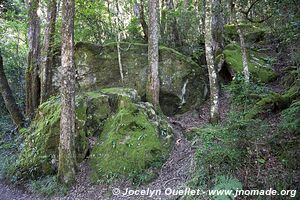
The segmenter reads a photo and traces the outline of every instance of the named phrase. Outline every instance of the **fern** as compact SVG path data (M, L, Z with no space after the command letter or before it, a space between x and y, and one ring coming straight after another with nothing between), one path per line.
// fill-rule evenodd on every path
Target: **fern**
M294 132L299 133L300 129L300 100L297 100L293 102L290 107L282 112L282 119L281 128L287 130L291 131L289 132Z
M242 185L240 181L237 179L229 176L225 176L221 175L223 176L217 176L216 178L215 185L213 189L216 190L230 190L232 191L232 195L228 196L223 195L215 196L214 199L217 200L229 200L234 199L234 195L236 190L238 190L242 189Z

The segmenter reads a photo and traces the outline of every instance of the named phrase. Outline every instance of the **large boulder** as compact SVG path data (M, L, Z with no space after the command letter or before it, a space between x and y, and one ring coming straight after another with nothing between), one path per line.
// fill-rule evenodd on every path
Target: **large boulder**
M242 29L245 38L247 42L257 42L262 41L267 33L267 30L264 28L258 25L249 24L245 23L241 23L239 24L241 31ZM237 29L235 24L228 24L224 26L224 35L225 39L239 41L239 36L237 32Z
M136 89L144 101L145 97L145 91L147 79L148 59L147 51L148 47L144 44L122 43L120 45L121 57L124 79L122 83L119 67L119 64L116 43L112 43L102 46L84 43L78 43L76 46L75 56L77 71L78 88L85 91L108 87L128 87ZM181 112L185 112L193 105L204 100L207 92L207 77L205 68L198 65L189 58L172 49L160 46L159 56L160 96L160 100L162 111L167 115L172 115ZM59 73L55 72L53 82L57 88L59 85Z
M119 96L116 105L116 112L108 118L105 123L102 131L90 155L90 160L91 178L92 182L98 182L109 181L114 178L121 177L131 178L134 183L138 183L150 180L156 176L159 169L167 158L171 149L172 131L166 120L162 117L157 115L150 103L134 102L128 97L124 96Z
M256 81L266 83L272 80L277 76L272 68L272 60L264 54L250 50L247 50L248 65L250 74L250 77ZM243 71L243 65L241 49L239 45L232 43L227 45L224 49L223 54L225 62L225 66L228 70L229 71L231 76L232 76L233 78L236 73L242 73Z
M113 173L120 175L146 173L159 166L168 155L171 145L172 133L172 129L164 118L156 114L153 107L150 103L141 102L136 90L123 88L108 88L96 91L83 92L76 96L76 128L75 143L77 161L80 162L92 152L90 158L92 178L95 182L103 177ZM25 139L24 144L17 163L18 175L22 177L44 175L55 173L57 169L61 106L61 102L59 97L53 97L38 108L35 118L28 129L22 129L22 133Z

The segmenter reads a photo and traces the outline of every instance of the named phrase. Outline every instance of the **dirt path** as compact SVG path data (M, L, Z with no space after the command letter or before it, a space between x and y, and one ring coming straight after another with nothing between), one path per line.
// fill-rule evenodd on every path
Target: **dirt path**
M163 194L165 188L182 188L186 182L190 177L190 172L192 165L192 160L194 152L189 141L186 140L184 136L184 129L176 119L170 118L169 121L173 128L175 137L175 143L173 147L172 152L168 160L164 163L157 179L152 182L148 184L135 189L144 190L150 189L151 190L161 190ZM128 196L122 195L126 190L126 188L134 189L134 188L128 180L122 180L112 184L111 186L103 185L92 185L88 179L88 168L86 163L82 163L80 167L81 171L78 175L77 179L77 183L65 197L57 197L53 199L57 200L78 199L82 200L111 199L115 200L124 199L148 199L144 196ZM115 195L111 192L117 188L119 189L121 194ZM169 197L157 195L153 198L174 199Z
M164 194L164 190L168 188L177 189L186 188L186 184L192 174L191 172L193 167L193 159L195 151L192 147L191 143L187 141L184 135L186 132L195 127L200 127L208 123L209 115L209 102L205 102L197 111L192 111L184 114L169 118L169 122L173 127L175 139L174 145L170 156L162 167L157 179L150 183L142 186L138 188L134 188L128 180L121 180L109 186L105 185L92 185L88 179L88 167L85 162L80 165L81 172L78 173L77 179L77 183L70 191L67 196L53 198L56 200L67 200L71 199L86 200L104 200L108 199L115 200L124 200L153 199L162 199L166 200L171 199L177 199L173 196L156 195L151 198L143 196L125 196L121 194L125 192L126 188L138 190L147 190L148 188L153 191L157 190ZM229 94L223 93L220 100L220 105L221 121L224 120L229 109ZM117 188L122 193L118 195L113 195L113 190Z
M0 199L3 200L33 200L32 196L28 194L20 189L14 187L10 185L8 185L4 183L0 183Z

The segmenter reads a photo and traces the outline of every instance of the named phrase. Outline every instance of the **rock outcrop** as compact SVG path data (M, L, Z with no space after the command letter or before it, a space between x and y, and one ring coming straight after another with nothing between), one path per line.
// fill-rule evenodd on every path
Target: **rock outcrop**
M136 90L124 88L109 88L100 90L87 92L83 92L76 96L76 151L77 161L80 162L90 154L89 159L93 181L104 180L112 174L121 175L154 174L153 170L160 167L163 161L168 157L172 142L173 135L172 130L168 123L163 116L157 115L150 103L141 102ZM53 97L38 107L36 116L28 129L22 129L22 133L25 139L16 167L18 176L23 177L35 177L41 175L47 175L56 172L57 166L59 139L61 104L59 97Z
M116 43L112 43L102 46L84 43L79 43L76 45L75 60L76 60L78 87L82 91L99 89L109 87L127 87L136 89L144 101L147 78L148 61L147 52L147 45L143 44L121 43L121 57L124 79L122 83L119 66ZM161 87L160 90L160 102L162 111L167 115L172 115L178 113L187 111L191 106L203 101L207 93L207 80L206 69L198 65L189 58L172 49L164 47L160 47L159 54L159 71ZM54 72L54 86L59 88L59 71Z

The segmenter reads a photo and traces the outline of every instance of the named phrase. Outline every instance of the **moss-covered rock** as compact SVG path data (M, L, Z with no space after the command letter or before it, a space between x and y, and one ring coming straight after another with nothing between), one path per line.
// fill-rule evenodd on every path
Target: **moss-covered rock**
M255 117L259 114L263 113L267 111L282 110L289 107L293 101L294 100L300 97L300 84L298 82L283 94L274 93L271 93L257 102L251 110L246 114L246 118L250 119Z
M121 56L124 79L122 84L119 67L116 43L112 43L102 46L84 43L78 43L76 46L75 59L77 70L78 87L82 90L93 90L108 87L127 87L136 89L142 98L145 96L145 91L147 79L148 57L147 50L148 48L146 44L120 43L121 51ZM161 107L163 112L168 115L186 111L192 105L199 101L203 101L206 94L207 81L206 70L198 65L189 58L172 49L164 47L160 47L159 53L160 57L159 59L160 91ZM59 73L55 73L54 78L54 84L59 83L58 78Z
M122 175L124 168L126 173L134 174L147 171L151 166L158 167L161 162L166 158L170 149L172 134L171 128L165 119L155 113L151 104L141 102L136 90L124 88L109 88L96 91L83 92L76 96L76 151L77 161L80 162L87 156L88 149L93 147L89 142L89 137L100 137L92 152L91 161L93 180L96 181L105 174L108 176L109 172L115 172ZM53 97L39 107L35 118L28 129L23 129L24 145L17 162L18 174L23 177L34 177L40 175L46 175L56 172L58 154L61 106L60 97ZM115 149L110 145L115 145ZM119 165L114 166L115 162ZM102 169L103 173L99 173Z
M258 25L249 24L241 23L243 24L239 24L239 25L243 32L245 37L246 41L254 42L258 42L264 39L266 32L266 30ZM232 24L228 24L224 26L224 34L226 39L232 40L239 41L239 34L238 36L236 25Z
M123 96L118 99L116 112L106 121L102 132L95 146L92 151L90 158L91 178L93 182L106 181L118 177L130 177L137 182L146 181L154 177L157 169L161 166L164 160L168 157L170 149L172 134L171 129L166 120L156 114L151 104L147 103L133 103L129 97Z
M276 76L274 72L270 63L268 63L268 59L254 51L248 50L248 64L250 75L252 78L262 82L268 82L274 79ZM225 47L223 52L226 64L226 65L229 69L229 70L233 77L235 73L242 73L243 69L242 55L240 46L232 43Z
M22 129L22 133L25 139L24 142L24 146L21 152L17 163L20 174L20 176L29 176L33 177L42 174L50 174L54 172L57 166L60 126L61 104L59 97L53 97L46 102L39 106L35 118L28 129ZM87 107L83 97L77 97L76 102L76 134L75 138L76 142L76 147L77 159L79 162L83 160L88 150L88 140L85 133L85 124L87 119L86 112Z

